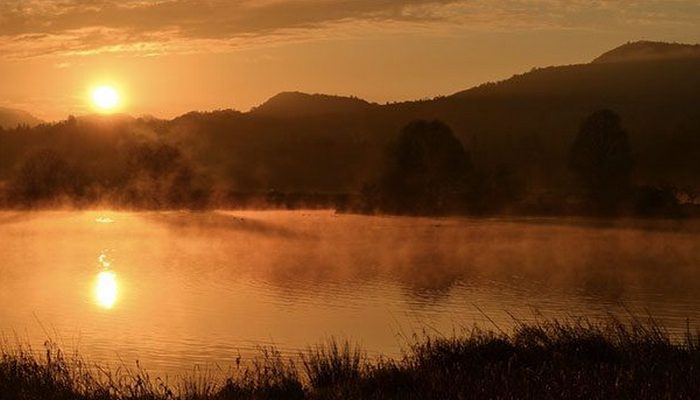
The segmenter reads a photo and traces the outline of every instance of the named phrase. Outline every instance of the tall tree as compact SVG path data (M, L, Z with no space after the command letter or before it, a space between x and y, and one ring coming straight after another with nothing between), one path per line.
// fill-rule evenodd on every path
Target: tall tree
M470 157L460 141L455 137L450 127L440 121L430 121L418 120L409 124L402 129L397 140L392 148L387 168L380 184L382 207L388 211L403 213L436 214L447 212L459 202L459 194L464 191L466 173L472 168Z
M601 212L610 212L616 210L624 196L629 193L633 160L631 149L627 133L622 129L620 118L616 113L610 110L605 109L593 113L583 121L578 134L571 148L569 159L569 167L576 176L593 205Z

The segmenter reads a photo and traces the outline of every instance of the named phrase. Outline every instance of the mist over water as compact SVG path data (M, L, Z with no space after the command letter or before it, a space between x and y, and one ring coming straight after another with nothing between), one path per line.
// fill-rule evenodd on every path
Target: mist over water
M162 212L67 211L63 212L0 212L0 330L7 342L29 342L39 350L48 337L69 349L76 349L91 361L133 365L136 359L151 372L174 375L190 372L194 366L229 368L237 356L253 356L258 346L272 344L290 354L332 336L357 341L372 355L398 355L411 334L422 331L447 333L476 325L488 329L510 329L519 320L581 316L604 318L611 314L625 317L631 312L642 318L649 314L675 334L700 322L700 275L700 225L695 221L607 221L576 219L520 219L414 218L344 215L328 211Z

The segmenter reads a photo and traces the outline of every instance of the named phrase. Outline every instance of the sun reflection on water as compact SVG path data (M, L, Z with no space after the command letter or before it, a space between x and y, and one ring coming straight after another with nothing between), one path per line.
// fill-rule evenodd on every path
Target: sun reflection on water
M98 273L95 284L94 291L95 299L98 305L106 309L111 309L116 302L118 294L118 285L116 275L113 271L103 271Z
M103 224L110 224L114 222L114 220L108 216L97 216L99 217L95 218L95 222Z
M105 268L109 268L111 266L111 262L107 256L107 255L103 253L98 257L98 262L101 266Z
M97 275L95 282L94 291L95 300L100 307L107 309L111 309L117 301L118 295L118 285L116 273L111 270L112 262L105 249L98 257L98 264L101 270Z

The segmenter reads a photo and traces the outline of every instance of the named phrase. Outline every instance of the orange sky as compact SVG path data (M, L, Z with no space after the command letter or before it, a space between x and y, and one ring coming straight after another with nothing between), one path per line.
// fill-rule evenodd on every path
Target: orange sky
M629 40L641 39L700 43L700 2L693 0L249 0L0 0L0 105L27 110L46 120L90 112L88 89L99 84L114 84L123 96L122 112L170 117L189 111L228 108L246 110L280 91L295 90L357 96L378 102L405 100L448 94L486 81L506 78L537 66L588 62L599 54Z

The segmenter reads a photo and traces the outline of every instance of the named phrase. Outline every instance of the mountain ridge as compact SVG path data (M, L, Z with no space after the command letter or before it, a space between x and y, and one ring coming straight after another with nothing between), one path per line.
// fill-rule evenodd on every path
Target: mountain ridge
M7 129L11 129L16 127L19 125L27 125L31 127L38 125L45 122L26 111L22 110L4 107L0 107L0 127Z
M639 41L629 42L604 53L592 61L592 63L637 62L670 59L695 58L700 57L700 45L694 44L673 43L641 40Z
M695 60L700 59L700 44L687 44L640 40L628 42L613 49L605 52L588 63L540 67L499 81L483 83L454 93L446 96L440 96L427 100L414 100L381 105L353 96L342 96L317 93L313 94L296 91L288 92L280 92L249 111L253 114L283 116L289 116L293 115L306 116L317 114L365 111L374 107L391 106L406 104L426 103L447 98L456 98L473 95L481 95L488 94L491 89L504 83L519 82L544 73L565 71L570 72L577 72L581 70L594 70L602 68L606 68L605 64L674 61ZM586 83L582 88L588 87ZM289 110L283 109L290 106ZM640 84L645 82L635 82Z

